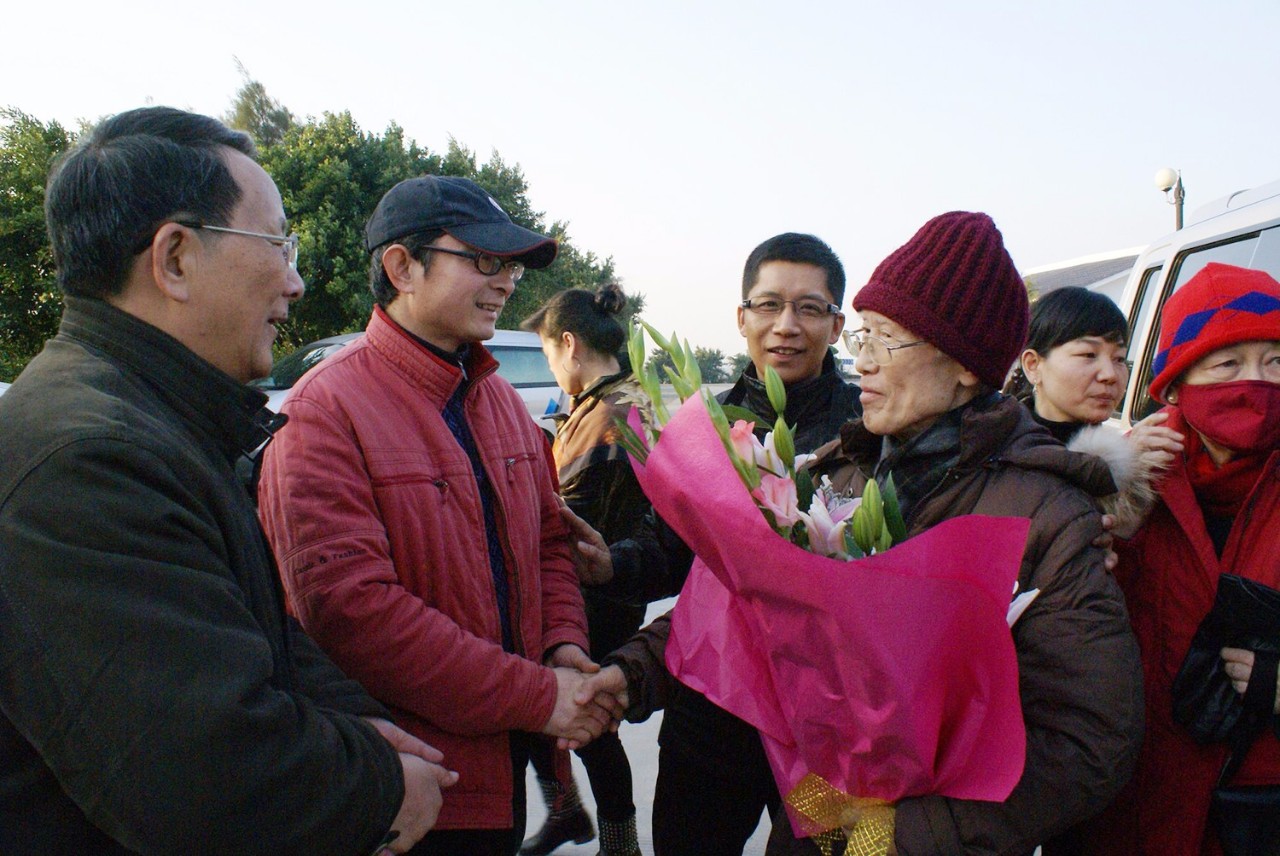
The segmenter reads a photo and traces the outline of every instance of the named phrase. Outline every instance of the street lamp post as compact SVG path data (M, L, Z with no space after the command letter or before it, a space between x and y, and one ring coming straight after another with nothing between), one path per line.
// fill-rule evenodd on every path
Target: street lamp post
M1183 226L1183 211L1185 196L1185 191L1180 172L1170 168L1163 168L1156 173L1154 180L1157 187L1166 194L1166 201L1175 206L1175 230L1180 230Z

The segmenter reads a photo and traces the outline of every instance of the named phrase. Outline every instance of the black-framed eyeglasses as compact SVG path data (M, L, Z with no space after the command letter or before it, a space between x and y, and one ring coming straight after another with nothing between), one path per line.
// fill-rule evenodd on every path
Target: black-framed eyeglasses
M780 314L788 304L792 306L796 315L805 320L817 320L842 313L840 308L834 304L812 299L786 300L776 297L747 298L739 304L743 308L765 316L772 316Z
M852 355L858 357L864 348L872 360L876 365L885 366L891 362L894 351L923 344L929 344L925 340L921 340L892 346L879 338L865 333L846 330L842 332L843 342Z
M264 239L282 248L287 265L291 269L296 270L299 251L299 237L294 232L287 235L279 235L255 232L205 224L195 221L173 221L178 224L188 228Z
M522 262L508 260L491 253L480 251L470 251L456 250L429 245L421 248L420 253L435 252L440 252L472 260L478 272L486 276L494 276L505 270L511 278L513 283L519 283L525 271L525 266Z

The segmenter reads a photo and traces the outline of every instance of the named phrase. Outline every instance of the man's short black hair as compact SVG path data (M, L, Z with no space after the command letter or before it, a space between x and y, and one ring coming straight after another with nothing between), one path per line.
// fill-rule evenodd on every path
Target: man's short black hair
M749 256L744 267L742 291L743 300L748 297L758 278L760 268L765 262L780 261L814 265L824 270L827 287L833 298L833 302L840 307L843 303L846 280L843 266L835 252L822 240L813 235L797 233L784 233L768 239L755 248Z
M149 107L127 111L102 121L53 167L46 189L45 214L60 288L67 295L101 299L122 292L134 257L147 248L150 236L167 221L181 217L212 225L227 225L242 193L223 158L222 146L254 158L256 150L250 137L212 118L167 107Z
M433 255L423 250L445 234L443 230L433 229L410 234L386 243L374 249L370 256L370 287L377 305L385 309L400 293L391 281L383 264L383 255L388 248L398 244L406 248L409 255L423 265L424 273L429 272Z

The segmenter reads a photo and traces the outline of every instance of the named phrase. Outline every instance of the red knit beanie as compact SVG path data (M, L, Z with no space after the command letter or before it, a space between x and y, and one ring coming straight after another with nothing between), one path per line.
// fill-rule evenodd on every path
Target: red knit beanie
M1002 235L988 214L956 211L932 218L906 243L881 262L866 285L855 295L852 305L856 311L871 311L884 315L930 343L974 373L983 384L999 390L1008 371L1022 351L1028 334L1029 306L1026 288L1003 244Z
M1177 380L1199 360L1213 351L1237 343L1257 340L1280 341L1280 283L1266 272L1218 263L1209 263L1169 297L1162 310L1158 353L1153 363L1154 378L1148 388L1151 396L1162 403L1168 404L1165 394L1170 384Z

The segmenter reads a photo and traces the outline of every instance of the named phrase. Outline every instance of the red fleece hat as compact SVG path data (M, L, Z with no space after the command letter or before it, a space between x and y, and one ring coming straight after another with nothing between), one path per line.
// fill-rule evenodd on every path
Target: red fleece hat
M1026 288L1004 246L1001 233L987 214L956 211L940 215L927 222L908 242L888 256L876 269L867 284L855 295L852 304L856 311L868 310L884 315L938 348L973 373L987 386L998 389L1003 385L1006 374L1023 349L1028 334L1029 304Z
M1162 310L1158 353L1153 364L1154 377L1149 388L1150 396L1167 405L1165 394L1169 386L1199 360L1215 350L1245 341L1280 341L1280 282L1265 272L1214 262L1207 265L1171 295Z

